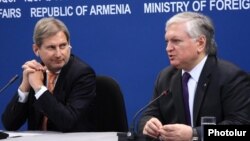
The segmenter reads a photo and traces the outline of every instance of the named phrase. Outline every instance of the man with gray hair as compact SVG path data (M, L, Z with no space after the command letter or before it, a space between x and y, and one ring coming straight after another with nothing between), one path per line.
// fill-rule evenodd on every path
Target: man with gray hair
M214 28L210 19L206 16L202 14L194 12L183 12L175 15L167 21L165 31L166 50L171 65L163 69L159 74L155 82L155 85L153 99L159 96L162 92L167 90L168 94L159 99L148 107L143 114L140 120L139 131L143 134L154 138L158 138L164 141L189 141L193 139L200 139L201 135L201 117L206 116L212 116L216 118L217 124L223 125L250 124L250 81L248 77L248 74L235 65L227 61L217 58L216 51L216 43L214 37ZM186 80L183 80L184 76L188 76Z

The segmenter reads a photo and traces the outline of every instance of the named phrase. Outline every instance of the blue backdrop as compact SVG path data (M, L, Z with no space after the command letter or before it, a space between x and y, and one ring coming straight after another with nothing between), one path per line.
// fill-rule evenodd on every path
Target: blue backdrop
M250 0L199 0L195 1L191 0L109 0L20 0L0 0L0 39L1 43L0 62L1 66L0 77L0 87L4 86L10 78L17 74L21 76L22 72L21 66L26 61L35 58L32 49L32 37L34 25L41 17L54 16L65 22L71 33L71 44L73 48L73 53L88 62L95 70L98 75L108 75L114 78L120 85L124 95L129 123L131 123L134 114L150 100L153 90L154 81L159 71L170 64L166 56L165 47L164 34L165 22L172 15L182 11L198 11L210 16L214 22L216 31L216 38L218 46L218 53L219 57L231 61L246 71L250 71L250 56L247 54L250 53ZM5 107L14 94L20 82L20 79L3 92L0 95L0 113L1 115ZM0 129L4 130L2 123L0 123Z

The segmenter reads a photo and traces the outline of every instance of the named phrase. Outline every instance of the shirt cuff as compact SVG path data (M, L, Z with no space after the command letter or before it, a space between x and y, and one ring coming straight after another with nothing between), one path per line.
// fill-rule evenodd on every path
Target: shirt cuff
M22 103L26 103L28 99L29 92L23 92L19 89L18 88L18 93L19 97L18 102Z
M41 86L41 87L35 95L36 99L37 99L47 90L48 90L45 86Z

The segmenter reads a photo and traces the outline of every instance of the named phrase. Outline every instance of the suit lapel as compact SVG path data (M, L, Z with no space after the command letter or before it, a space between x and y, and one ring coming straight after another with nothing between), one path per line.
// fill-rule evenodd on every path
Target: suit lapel
M209 56L204 66L199 79L196 92L195 93L194 103L193 108L193 123L195 127L197 122L201 120L198 120L199 115L199 113L201 109L203 101L204 101L205 95L209 93L206 93L207 89L208 88L211 77L212 72L216 66L216 57L213 57Z
M176 111L178 114L176 115L179 115L178 120L181 123L186 123L185 114L184 107L183 109L184 105L182 95L182 91L181 76L182 78L181 74L181 70L178 70L178 73L174 74L174 75L171 80L171 87L174 103L174 107L176 107Z
M204 97L206 93L205 94L210 79L206 77L208 76L206 76L202 77L204 78L200 78L197 86L197 91L196 89L195 95L193 109L193 119L194 123L193 121L194 126L196 126L196 123L199 113Z
M67 73L68 73L74 60L74 56L72 54L71 56L68 63L62 68L57 80L54 91L54 96L60 101L65 102L65 98L66 96L64 90L65 92L65 83L66 85L65 81L70 81L66 78L68 77Z

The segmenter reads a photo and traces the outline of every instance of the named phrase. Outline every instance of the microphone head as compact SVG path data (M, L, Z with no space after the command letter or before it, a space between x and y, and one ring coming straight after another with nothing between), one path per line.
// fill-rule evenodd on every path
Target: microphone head
M20 77L16 74L15 76L11 78L7 84L2 88L0 89L0 93L1 93L9 86Z
M19 75L17 73L10 81L11 83L18 79L19 77Z
M165 91L167 90L163 91L161 95L167 95L167 91Z
M165 90L160 94L166 96L169 92L169 90Z

